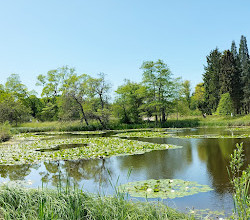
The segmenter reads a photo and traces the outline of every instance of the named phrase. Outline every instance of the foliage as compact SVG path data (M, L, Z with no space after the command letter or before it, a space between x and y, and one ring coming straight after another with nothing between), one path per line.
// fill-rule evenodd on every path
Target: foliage
M202 83L200 83L196 85L194 94L193 95L191 98L191 109L194 110L198 109L203 113L205 113L207 109L206 110L205 101L205 91L204 84Z
M23 122L29 120L30 111L31 110L26 107L23 104L20 100L16 100L12 95L4 92L0 92L0 123L4 123L6 121L10 122L8 123L13 123L18 124L16 123Z
M187 105L188 103L188 107L190 110L191 104L191 87L190 82L189 80L185 80L183 83L183 92Z
M131 196L136 197L157 198L161 198L163 199L170 198L172 199L178 197L182 197L192 195L201 192L206 192L212 190L211 188L205 185L198 184L195 182L186 181L178 179L163 179L157 180L151 179L149 180L133 182L130 182L126 184L121 185L119 188L125 192L128 192Z
M241 85L243 92L243 98L242 102L243 106L243 110L245 114L249 114L250 112L250 63L249 54L248 50L246 37L242 35L241 37L239 51L239 55L238 55L240 63L241 77L240 75L241 81Z
M147 94L147 98L145 101L147 108L146 110L151 112L155 116L155 120L158 121L158 118L161 118L162 122L166 122L166 115L170 108L174 97L175 87L176 85L173 80L171 76L172 75L170 70L166 63L161 60L155 62L151 61L144 61L141 67L143 71L143 84L147 89L148 93Z
M142 121L141 117L142 109L143 108L144 108L146 112L146 116L151 116L150 112L147 112L146 108L144 105L144 100L146 96L147 92L145 87L137 83L132 82L129 80L125 80L123 85L119 86L117 90L116 91L117 95L115 103L113 107L115 108L115 114L120 118L122 123L137 123Z
M221 54L218 49L217 47L216 49L211 51L209 55L205 58L207 58L207 66L204 67L205 71L203 75L204 87L204 100L206 104L206 112L210 114L216 111L220 98L220 94L217 92L220 90L219 77L221 69Z
M5 122L4 124L0 124L0 142L7 141L9 138L10 140L11 134L11 128L10 124Z
M240 71L238 67L235 59L232 53L228 50L225 50L221 58L220 80L220 93L223 94L229 92L230 96L232 100L234 110L236 114L240 113L241 104L240 101L242 94L240 83Z
M221 95L221 97L216 113L218 115L231 115L234 111L232 101L229 93L224 93L226 94Z
M230 173L229 173L232 185L233 185L234 195L233 194L234 200L234 205L235 213L239 219L247 219L250 215L250 198L249 194L250 176L250 165L248 165L247 169L242 171L241 170L242 167L244 163L243 147L243 143L239 144L241 145L237 144L236 147L237 148L231 156L230 167Z

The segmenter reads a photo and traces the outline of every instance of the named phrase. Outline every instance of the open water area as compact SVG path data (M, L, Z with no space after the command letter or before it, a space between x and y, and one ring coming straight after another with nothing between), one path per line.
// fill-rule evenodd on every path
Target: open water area
M232 130L224 128L199 128L195 129L184 129L176 130L166 129L170 132L174 132L176 136L193 135L202 135L197 138L180 138L176 137L156 138L130 138L128 139L164 144L171 144L181 146L183 148L153 151L144 154L124 156L113 156L109 158L89 159L85 159L70 161L49 161L31 165L27 164L21 165L0 165L0 183L11 181L24 180L30 183L29 187L37 188L46 187L56 187L59 181L66 183L68 178L69 180L85 191L92 193L100 193L104 195L112 195L115 191L115 186L129 182L152 179L181 179L187 181L194 181L200 184L209 185L213 190L179 198L171 199L147 199L150 200L163 201L165 204L183 211L195 209L203 210L208 209L214 211L223 211L227 214L232 213L233 208L232 187L230 184L227 167L229 167L230 156L235 148L236 143L243 142L245 158L245 168L250 162L250 138L237 138L237 135L245 134L249 134L250 130ZM227 135L231 138L206 138L212 135ZM90 135L89 137L111 136L115 132L110 132L106 134ZM52 138L76 137L76 135L56 135ZM133 198L129 197L129 199L145 200L145 198Z

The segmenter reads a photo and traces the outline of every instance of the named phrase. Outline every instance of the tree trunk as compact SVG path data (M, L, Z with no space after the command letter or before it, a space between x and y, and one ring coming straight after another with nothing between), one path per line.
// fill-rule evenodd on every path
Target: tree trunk
M73 97L75 100L79 105L81 112L83 116L81 119L81 122L83 122L83 118L84 119L87 126L89 125L88 121L83 109L82 105L78 99L74 96Z

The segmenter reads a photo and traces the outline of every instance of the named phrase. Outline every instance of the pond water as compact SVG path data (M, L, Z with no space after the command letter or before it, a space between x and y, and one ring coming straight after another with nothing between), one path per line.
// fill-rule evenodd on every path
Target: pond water
M172 199L164 199L163 202L172 207L177 208L183 211L187 209L206 209L224 211L229 214L233 210L232 189L230 185L227 169L229 165L230 156L235 148L236 143L244 142L244 152L246 161L245 166L250 163L250 138L175 138L168 137L164 138L130 138L128 139L164 144L172 144L184 147L177 149L154 151L139 155L125 156L114 156L110 158L85 160L85 159L73 161L50 161L32 165L0 165L0 182L12 180L31 180L32 184L30 187L41 187L42 185L50 187L57 185L60 178L63 182L69 178L86 191L93 193L103 192L105 195L114 193L114 186L125 183L135 181L151 179L181 179L187 181L194 181L211 187L214 190L180 198ZM249 134L250 130L240 130L236 131L218 128L203 128L199 129L167 130L175 132L177 136L192 135L226 135ZM62 135L56 135L52 138L62 138ZM98 135L91 135L89 136L98 138ZM115 132L106 134L108 137ZM61 146L64 147L78 147L76 146ZM135 198L139 200L144 200L146 199ZM105 136L105 134L98 134L101 136ZM65 137L70 137L69 133Z

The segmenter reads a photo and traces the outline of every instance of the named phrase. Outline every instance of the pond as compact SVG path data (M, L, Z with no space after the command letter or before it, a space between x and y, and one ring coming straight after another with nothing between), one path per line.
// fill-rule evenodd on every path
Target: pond
M33 134L33 139L54 140L58 139L80 138L99 139L107 137L117 139L121 141L125 139L136 141L182 146L182 148L159 150L155 150L141 154L120 156L100 157L93 159L65 160L40 162L36 164L0 165L0 182L14 181L19 180L25 180L30 183L29 187L38 187L45 186L52 187L57 185L59 180L66 182L68 177L86 191L93 193L114 194L114 186L131 182L152 179L179 179L187 181L194 181L200 184L207 185L213 189L212 191L204 192L179 198L171 199L164 199L163 202L172 207L185 211L188 209L209 209L213 211L224 211L229 214L233 210L232 189L230 185L227 169L229 165L230 156L235 148L236 143L244 142L244 152L247 165L250 163L250 138L246 136L250 134L250 129L202 128L198 129L159 129L164 135L159 138L134 137L130 131L130 138L124 133L116 132L98 133L53 133ZM67 144L63 143L61 147L59 145L53 146L48 150L41 148L41 152L49 153L51 150L59 151L66 148L74 149L78 147L88 147L88 143ZM32 142L32 137L28 136L21 141L28 141ZM127 137L112 137L117 133L121 136ZM138 130L133 131L134 135L138 134ZM139 200L145 200L145 198L135 198ZM160 199L148 199L151 200L162 200Z

